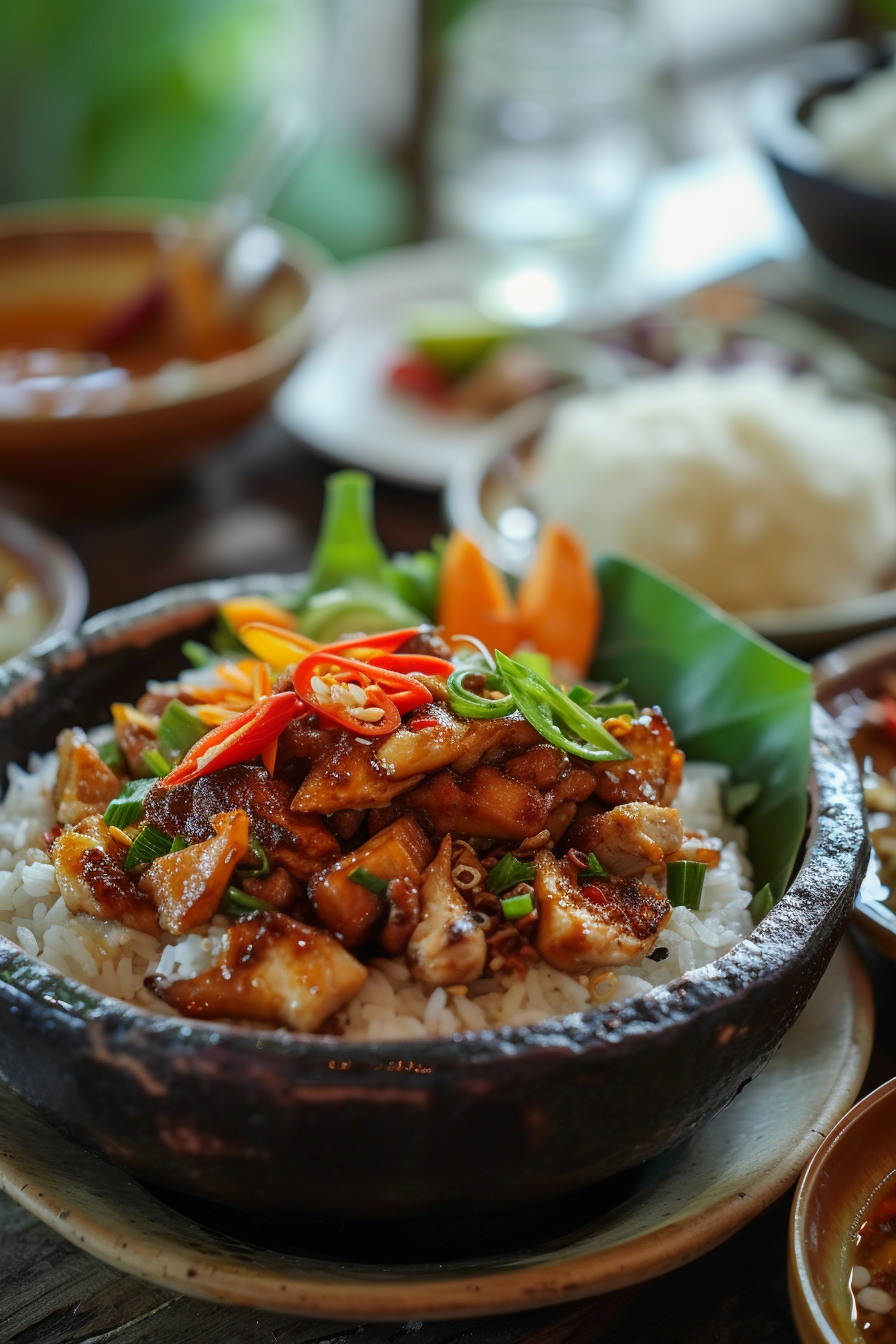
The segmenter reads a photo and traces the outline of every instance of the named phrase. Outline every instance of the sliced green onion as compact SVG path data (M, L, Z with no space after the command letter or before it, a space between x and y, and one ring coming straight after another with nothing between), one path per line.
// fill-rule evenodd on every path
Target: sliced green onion
M219 661L219 655L210 647L196 641L188 640L180 647L184 656L191 665L196 668L201 668Z
M116 771L124 770L126 762L123 754L116 739L112 738L97 748L100 759L110 768Z
M179 852L189 847L192 842L188 838L178 836L172 842L170 852L172 853Z
M506 919L511 920L517 920L531 913L534 907L531 896L522 894L501 900L502 910Z
M729 817L736 818L743 812L757 801L761 792L761 785L755 781L747 781L729 785L724 794L725 807Z
M129 848L125 862L126 869L130 870L139 865L149 863L154 859L167 854L171 851L172 843L171 838L151 826L146 826L140 833Z
M774 897L770 885L766 884L755 893L749 907L749 911L754 924L758 924L771 910L775 903Z
M623 691L629 685L629 678L625 677L617 683L597 693L596 699L598 703L607 703L611 701Z
M578 878L579 883L587 882L588 878L595 878L606 879L608 875L603 867L593 852L587 855L587 867L579 871Z
M210 730L180 699L174 699L168 703L161 717L157 733L160 751L166 756L179 759L202 737Z
M707 865L696 861L685 860L672 862L667 865L667 898L672 906L682 906L694 910L699 909Z
M118 797L110 802L104 814L104 821L107 826L115 826L122 829L142 818L144 799L155 782L155 778L146 778L127 782Z
M486 880L486 888L496 894L509 889L521 882L534 880L535 874L535 864L519 861L512 854L508 853L491 869Z
M150 748L143 752L141 758L144 765L155 777L160 778L166 776L172 770L172 763L164 757L157 748Z
M361 885L379 897L385 897L389 881L371 872L363 866L359 866L349 874L349 880Z
M488 699L467 689L464 683L467 677L474 673L486 676L486 688L490 690L507 690L504 684L493 672L485 673L466 664L450 675L447 681L447 685L450 707L457 713L465 717L487 719L503 717L512 712L515 707L513 696L506 694L497 700Z
M263 900L253 897L233 885L229 885L226 889L219 908L222 912L239 915L248 912L262 911L276 913L276 908Z
M548 741L562 750L585 759L601 762L631 759L631 755L590 713L570 699L563 691L530 669L496 650L497 667L516 706L533 727Z
M240 865L237 871L240 875L250 876L254 878L262 878L268 876L271 871L270 861L265 850L255 837L250 835L248 843L248 854L252 859L254 863Z

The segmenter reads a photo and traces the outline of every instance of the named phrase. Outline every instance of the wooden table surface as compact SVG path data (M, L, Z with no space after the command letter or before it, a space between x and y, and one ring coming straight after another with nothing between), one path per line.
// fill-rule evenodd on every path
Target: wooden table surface
M278 1344L404 1341L408 1344L514 1344L588 1344L599 1337L606 1344L792 1344L796 1337L788 1308L785 1277L787 1223L791 1197L788 1193L729 1241L699 1261L651 1283L569 1307L477 1321L358 1326L334 1324L200 1302L143 1283L104 1266L69 1244L0 1195L0 1344L237 1344ZM319 518L327 465L295 443L270 422L265 420L198 469L190 481L139 507L55 524L80 555L89 573L93 612L187 580L271 570L298 571L307 562ZM377 522L388 549L419 549L441 525L437 497L389 486L377 487ZM878 1014L877 1043L866 1083L866 1091L896 1074L896 969L868 948L862 950L873 976Z

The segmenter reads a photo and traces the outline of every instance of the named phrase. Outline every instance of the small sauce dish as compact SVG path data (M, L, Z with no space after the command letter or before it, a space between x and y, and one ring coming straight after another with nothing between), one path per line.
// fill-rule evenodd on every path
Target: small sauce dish
M836 1344L864 1340L885 1344L896 1341L896 1293L887 1291L896 1281L896 1100L895 1078L862 1100L837 1124L819 1148L798 1184L792 1212L788 1266L789 1293L796 1326L803 1344ZM887 1205L893 1204L892 1222Z

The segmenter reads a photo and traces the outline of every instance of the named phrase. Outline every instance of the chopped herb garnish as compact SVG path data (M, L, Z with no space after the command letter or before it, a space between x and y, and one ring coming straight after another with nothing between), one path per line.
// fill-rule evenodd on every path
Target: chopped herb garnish
M732 818L736 818L743 812L757 801L761 792L761 785L755 781L743 781L745 782L731 784L725 791L724 800L727 813Z
M599 720L615 718L627 715L632 718L637 718L639 711L637 706L632 700L610 702L590 705L589 712Z
M588 879L593 878L607 879L607 873L593 852L587 854L587 866L578 872L578 879L579 883L587 883Z
M172 841L169 837L151 826L146 826L140 833L129 848L125 862L126 869L130 870L139 865L149 863L155 858L168 854L172 847Z
M500 900L505 919L512 920L520 919L531 913L534 907L531 896L527 894L521 894Z
M759 923L771 910L776 902L769 884L765 884L755 894L749 907L749 911L755 925Z
M172 841L170 853L178 852L189 847L192 842L187 837L177 837Z
M268 876L271 871L270 861L263 847L254 836L249 837L247 859L251 859L252 863L243 863L237 870L241 876L250 876L254 878L262 878Z
M158 748L151 748L144 751L141 758L145 766L155 777L160 778L169 774L172 768L172 763L164 757Z
M496 651L497 668L516 707L543 738L562 750L585 759L602 762L630 759L631 755L623 745L605 729L593 713L575 702L557 686L522 664Z
M208 726L178 698L168 703L161 717L157 733L160 751L167 757L178 760L202 737L209 731Z
M184 656L193 667L201 668L219 661L219 655L210 647L196 641L188 640L180 647Z
M496 894L509 889L521 882L533 881L535 874L535 864L519 861L512 854L508 853L491 870L486 880L486 888Z
M547 679L551 678L553 670L551 659L548 655L534 650L518 650L515 655L516 661L529 668L541 676Z
M144 800L149 790L155 782L155 778L146 778L127 782L118 797L109 804L104 815L104 820L107 826L116 826L122 829L142 818Z
M111 770L120 771L125 768L125 759L117 741L113 738L96 748L101 759Z
M251 896L234 885L229 885L226 889L220 907L221 912L239 915L249 912L276 912L275 907L260 899Z
M388 880L378 876L362 866L358 866L349 875L349 880L361 885L379 897L385 897L388 885Z
M667 898L672 906L682 906L694 910L699 909L707 865L696 861L685 860L672 862L667 865Z

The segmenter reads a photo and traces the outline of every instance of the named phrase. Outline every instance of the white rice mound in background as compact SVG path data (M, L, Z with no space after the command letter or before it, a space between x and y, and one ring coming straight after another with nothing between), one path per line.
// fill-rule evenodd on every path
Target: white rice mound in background
M744 852L745 833L724 818L720 797L729 772L723 766L689 762L677 803L686 829L701 829L725 841L720 866L707 871L700 911L676 907L656 946L669 950L665 960L643 960L578 979L540 962L523 979L513 972L488 977L469 986L466 995L452 994L441 988L430 991L414 981L403 960L376 959L365 984L338 1016L346 1040L398 1041L531 1023L593 1006L590 986L597 974L600 1005L619 1002L717 959L751 931L751 869ZM228 921L218 915L204 932L158 938L84 915L71 916L60 894L42 836L56 823L51 794L57 766L56 754L32 757L27 771L11 764L8 791L0 807L0 933L45 964L98 991L156 1013L177 1015L143 985L144 977L157 971L173 979L190 978L212 965Z
M530 492L542 517L560 519L578 530L593 553L621 553L645 560L697 589L728 610L743 613L847 600L874 590L896 560L896 439L886 416L874 406L834 398L818 378L758 365L722 370L688 368L635 381L608 394L574 397L556 407L534 451Z

